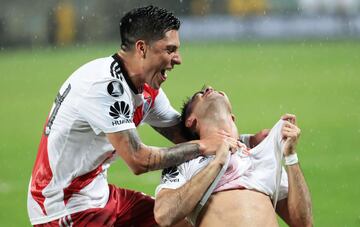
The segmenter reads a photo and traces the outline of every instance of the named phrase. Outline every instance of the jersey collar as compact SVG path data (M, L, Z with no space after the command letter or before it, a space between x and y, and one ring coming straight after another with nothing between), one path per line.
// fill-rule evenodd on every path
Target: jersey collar
M116 53L113 56L112 54L113 59L120 65L121 69L121 71L128 85L133 92L134 94L138 94L142 92L143 89L142 88L138 90L133 83L130 78L126 69L120 56Z

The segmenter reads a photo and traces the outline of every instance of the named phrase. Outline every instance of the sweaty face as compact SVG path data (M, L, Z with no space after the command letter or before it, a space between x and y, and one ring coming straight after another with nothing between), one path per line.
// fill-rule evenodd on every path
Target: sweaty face
M192 98L190 108L191 108L191 112L197 116L198 117L202 117L206 116L209 112L217 111L219 109L226 108L230 114L232 110L230 102L228 98L224 92L215 90L211 87L209 86L207 87L206 87L200 91L195 93Z
M181 57L178 50L180 46L179 36L178 31L174 30L169 30L171 31L166 32L164 38L160 40L152 42L149 46L146 56L146 62L147 60L146 68L147 76L146 74L145 82L153 88L155 89L159 89L161 85L167 78L167 72L173 69L175 65L181 64Z

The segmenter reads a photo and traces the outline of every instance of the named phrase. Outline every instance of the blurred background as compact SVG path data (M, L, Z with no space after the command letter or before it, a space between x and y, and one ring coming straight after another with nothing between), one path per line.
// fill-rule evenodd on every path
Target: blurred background
M354 0L216 0L160 0L148 1L126 0L107 0L106 2L95 0L32 0L28 1L18 0L1 0L0 17L0 38L1 48L12 46L55 45L61 45L91 41L118 41L118 28L119 19L129 10L140 5L152 4L167 8L183 19L182 34L183 40L206 39L230 40L263 38L267 39L286 38L302 39L306 37L330 39L347 37L360 38L360 0Z
M117 51L120 44L118 27L120 18L129 10L135 7L153 4L172 11L181 18L182 24L180 31L182 64L169 73L169 77L163 87L175 108L179 110L183 101L205 84L226 92L232 101L237 125L242 133L254 133L264 128L271 128L281 115L288 112L296 114L302 131L302 136L298 149L301 164L312 195L315 226L360 226L360 138L360 0L155 0L151 1L123 0L27 0L0 0L0 202L0 226L30 226L26 209L27 189L44 122L60 86L73 71L90 60L111 55ZM134 176L120 159L109 169L109 181L122 187L134 189L153 195L160 178L160 171ZM138 131L144 144L158 146L172 145L147 126L141 126Z

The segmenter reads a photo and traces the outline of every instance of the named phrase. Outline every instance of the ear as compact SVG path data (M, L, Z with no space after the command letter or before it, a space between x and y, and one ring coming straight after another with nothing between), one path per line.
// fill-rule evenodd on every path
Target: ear
M190 115L186 121L185 124L186 127L191 129L196 128L197 120L193 115Z
M231 114L231 117L233 121L234 123L236 118L234 114Z
M139 40L138 41L137 40L135 44L136 52L143 58L147 57L146 56L147 46L144 40Z

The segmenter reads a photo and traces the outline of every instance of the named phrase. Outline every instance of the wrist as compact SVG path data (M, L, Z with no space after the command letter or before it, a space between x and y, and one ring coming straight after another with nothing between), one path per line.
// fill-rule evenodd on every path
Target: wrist
M205 146L202 142L201 140L194 140L187 142L189 143L198 145L198 149L196 153L196 157L203 155L204 155L205 151Z
M286 166L290 166L298 163L299 162L298 158L297 153L292 153L292 154L285 156L285 164Z
M208 164L214 167L212 168L220 169L225 165L226 159L225 161L215 157L213 161Z

